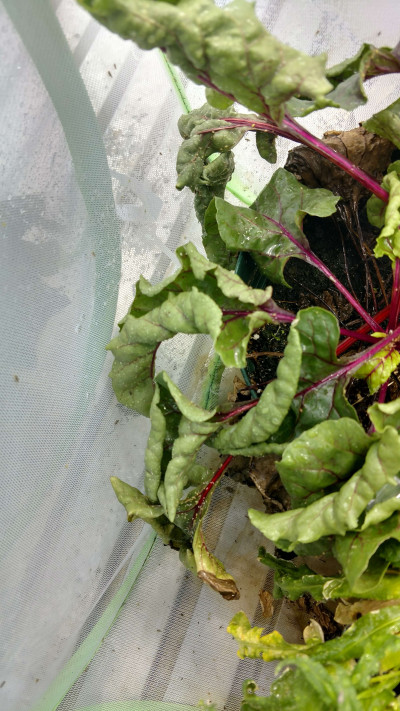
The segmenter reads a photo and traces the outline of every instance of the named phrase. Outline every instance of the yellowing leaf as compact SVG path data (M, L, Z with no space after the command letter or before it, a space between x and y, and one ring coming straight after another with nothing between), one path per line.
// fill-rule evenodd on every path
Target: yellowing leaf
M355 372L355 377L366 379L368 384L369 390L371 394L377 391L381 385L387 381L393 371L396 369L400 362L400 354L395 345L389 344L366 362ZM372 334L381 338L386 336L386 334L378 333ZM400 189L400 180L399 187Z

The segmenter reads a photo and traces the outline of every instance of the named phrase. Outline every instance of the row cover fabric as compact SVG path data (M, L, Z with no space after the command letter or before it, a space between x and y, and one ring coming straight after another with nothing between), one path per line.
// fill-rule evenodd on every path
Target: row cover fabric
M232 615L241 608L257 624L278 628L294 641L298 634L296 617L291 607L277 605L272 620L262 620L257 591L271 587L271 574L255 560L258 545L263 542L246 517L247 507L263 508L255 491L228 480L221 485L212 507L208 527L209 542L237 579L242 599L228 604L181 567L174 552L163 546L141 522L128 524L108 482L111 474L140 487L143 477L143 454L150 423L116 403L107 374L111 360L104 349L132 298L134 284L141 273L156 283L176 266L175 248L189 239L200 246L200 228L195 219L191 193L175 191L175 158L180 140L175 124L184 109L201 105L205 94L167 66L158 51L146 53L106 31L71 0L4 0L0 5L0 167L1 411L2 523L0 591L0 708L6 711L112 711L172 709L174 704L194 707L200 700L216 702L218 708L238 709L242 680L254 677L265 693L273 676L273 665L235 659L236 645L224 631ZM354 53L362 41L391 46L398 41L400 6L392 0L380 0L378 17L373 0L260 0L256 6L260 18L277 37L308 53L327 51L330 65ZM163 345L157 362L193 397L204 374L210 346L206 337L181 337ZM389 102L398 87L392 77L370 81L371 103L351 114L333 109L306 118L305 124L320 136L327 129L348 129ZM274 170L258 157L249 141L238 148L238 179L247 202L263 186ZM278 165L284 165L289 143L278 140Z

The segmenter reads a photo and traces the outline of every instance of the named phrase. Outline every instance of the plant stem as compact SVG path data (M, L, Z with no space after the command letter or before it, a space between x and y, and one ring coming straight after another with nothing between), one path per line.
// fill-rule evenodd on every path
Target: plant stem
M376 337L365 334L360 331L352 331L341 327L340 332L341 336L346 336L350 338L355 341L361 341L371 343L376 343Z
M400 339L400 326L394 330L394 331L384 338L380 339L378 343L365 351L343 367L323 378L317 382L297 393L295 397L303 396L315 388L339 377L360 367L360 365L371 358L389 345Z
M367 334L371 328L369 324L365 324L361 329L354 331L344 328L340 328L340 335L347 337L338 347L336 354L338 356L341 354L357 341L362 341L372 343L376 343L376 337ZM294 321L296 316L284 310L279 309L276 304L272 307L265 304L258 307L261 310L269 314L272 319L280 323L290 323ZM222 310L224 316L231 315L235 318L243 318L254 312L249 310L249 311L229 309ZM373 328L379 327L379 323L387 318L390 307L386 307L373 317L377 325ZM229 319L224 323L228 323L234 319Z
M393 272L393 279L390 311L388 325L388 332L392 331L396 326L398 322L399 318L400 306L400 259L396 258L394 267Z
M379 404L380 403L384 403L385 401L389 382L387 380L381 387L379 391L379 395L377 400Z
M358 339L357 335L353 334L353 336L347 338L341 343L339 345L336 351L336 355L339 357L341 355L353 345ZM390 311L390 306L386 306L386 307L376 314L375 313L374 319L378 324L382 323L388 316ZM356 334L366 334L370 329L368 325L363 325Z
M206 486L201 493L197 503L194 508L193 521L194 521L201 509L209 493L226 469L233 458L233 455L229 455L224 461L210 481Z
M286 115L282 122L282 126L279 126L266 115L266 121L254 121L247 119L231 117L223 119L234 126L248 127L248 130L269 132L289 139L302 144L314 150L334 164L341 168L362 185L384 202L387 203L389 198L389 194L375 179L360 168L356 166L344 156L331 148L296 122L291 116Z
M301 143L313 149L339 167L340 167L352 177L387 204L389 196L388 192L377 183L374 178L360 168L356 166L344 156L335 151L326 145L319 139L305 129L299 124L289 115L285 115L282 124L283 128L297 140Z
M259 398L256 398L247 403L244 404L226 413L218 413L215 417L215 421L222 422L226 420L231 419L247 411L257 405Z
M344 295L347 300L359 314L372 330L377 330L378 325L374 320L349 291L337 278L329 269L312 251L309 247L306 247L291 234L282 224L270 217L264 214L264 217L278 227L281 232L295 245L304 256L307 262L315 267L329 279L330 279L339 291Z

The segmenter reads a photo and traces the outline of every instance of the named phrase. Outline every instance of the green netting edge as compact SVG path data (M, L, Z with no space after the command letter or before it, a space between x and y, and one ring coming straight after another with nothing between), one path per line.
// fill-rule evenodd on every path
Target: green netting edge
M30 711L55 711L73 685L83 672L98 650L117 617L140 572L144 565L153 547L156 537L155 533L151 532L146 539L127 576L108 606L84 641L70 659L42 697Z

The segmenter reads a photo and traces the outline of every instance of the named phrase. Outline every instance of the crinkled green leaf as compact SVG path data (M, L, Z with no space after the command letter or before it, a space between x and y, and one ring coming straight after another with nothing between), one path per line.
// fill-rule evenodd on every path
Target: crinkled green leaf
M279 167L270 181L257 198L251 209L235 206L217 197L215 201L217 221L220 235L228 249L235 252L239 250L253 252L262 271L274 282L286 284L283 273L285 265L290 257L305 258L299 249L284 233L280 225L293 235L304 247L308 247L308 242L302 230L303 219L306 214L324 217L332 214L335 210L339 198L326 189L311 189L304 186L289 172Z
M393 483L400 466L400 435L391 427L387 427L382 434L380 440L372 444L368 451L363 467L341 486L340 490L325 496L305 507L270 515L251 509L249 511L249 519L269 540L278 541L283 539L291 542L288 549L294 549L296 542L305 543L317 540L323 536L335 534L342 535L358 526L359 517L375 494L385 483Z
M163 508L159 505L155 505L149 498L144 496L138 489L124 482L117 477L113 476L110 480L116 495L119 501L125 508L127 512L128 522L138 518L148 520L160 517L164 514Z
M393 569L386 574L389 563L378 556L373 557L367 569L352 586L344 575L329 577L314 573L311 569L303 565L297 567L288 561L284 561L287 565L282 567L282 561L268 554L260 555L260 560L275 570L274 583L274 593L276 597L286 596L293 601L305 594L310 594L317 601L342 598L355 598L381 600L394 600L400 592L400 575ZM279 547L284 548L283 544L279 541Z
M400 99L398 99L387 107L374 115L369 119L362 124L367 130L391 141L398 148L400 148Z
M358 691L368 688L371 676L377 674L382 670L382 665L386 667L386 660L390 658L396 667L400 665L400 638L396 635L389 635L376 649L376 645L367 644L362 655L351 674L351 680Z
M115 0L80 0L81 4L110 29L124 37L132 39L143 49L164 48L173 63L179 65L188 77L198 84L213 85L229 95L233 95L238 102L259 113L268 111L272 118L280 119L284 111L284 103L296 95L308 97L322 103L325 95L332 88L325 76L326 56L309 57L283 44L268 33L256 17L253 6L243 0L235 0L222 8L217 7L212 0L177 0L173 3L157 0L136 0L128 3Z
M392 372L396 369L400 362L400 354L397 350L395 344L389 344L369 359L354 373L354 377L366 379L368 384L370 394L375 393L389 378ZM387 334L378 334L384 336Z
M108 347L113 353L115 358L111 373L114 390L120 402L144 414L149 413L154 387L153 383L155 355L160 342L171 338L177 333L207 333L212 337L216 351L226 366L244 367L246 363L246 350L248 341L253 331L272 319L260 306L275 306L271 300L271 287L264 289L253 289L245 284L239 276L207 260L190 243L176 250L182 266L176 273L155 286L150 285L143 277L139 280L135 298L127 316L122 320L120 334L112 340ZM252 313L238 320L223 316L221 308L227 305L232 309L247 310Z
M302 352L302 358L298 390L300 392L317 383L328 375L335 372L340 366L336 353L340 334L338 322L334 315L326 310L318 307L312 307L297 312L296 328L300 336ZM335 420L341 417L345 417L357 420L357 414L346 398L345 389L348 379L345 375L318 386L294 399L292 407L297 416L296 429L297 434L309 429L319 423L329 419Z
M396 429L400 429L400 397L388 403L379 403L377 402L370 406L367 411L371 421L378 432L382 432L388 424Z
M306 711L313 708L321 708L319 704L319 699L310 685L306 683L303 675L297 670L287 669L279 678L272 683L268 697L258 696L254 692L257 688L254 682L246 681L243 685L243 699L240 711ZM327 709L324 705L323 709Z
M367 568L371 558L378 550L381 544L388 539L393 538L400 540L400 514L396 513L388 519L378 524L372 525L361 531L347 533L345 536L336 536L333 550L335 555L341 565L344 573L351 587L353 587L359 578Z
M169 295L176 295L195 287L203 293L209 296L220 306L225 306L231 308L247 308L256 307L266 304L272 295L272 288L260 289L254 289L246 284L238 275L208 260L196 250L193 244L189 242L175 251L182 266L174 274L168 277L158 284L152 286L144 277L140 278L136 288L135 298L130 308L129 313L137 318L148 313L168 299Z
M161 481L165 476L171 465L171 459L174 455L174 449L175 443L179 437L180 428L186 419L195 423L205 423L213 417L215 410L205 410L191 402L179 389L173 382L166 373L162 372L157 376L155 384L155 391L150 409L151 428L145 453L145 488L147 496L154 502L158 501L158 492ZM198 483L193 481L184 466L182 480L184 487L188 483ZM202 442L200 441L199 446L195 446L192 452L194 457ZM182 465L182 458L178 460ZM213 425L210 430L214 431Z
M274 454L278 455L282 454L286 446L286 443L280 443L268 441L269 442L262 442L257 444L253 444L247 447L243 447L236 449L231 449L230 452L233 456L239 455L247 457L259 457L263 456L267 454Z
M275 648L277 658L281 660L276 669L277 673L284 671L272 685L268 697L256 696L257 685L251 681L246 681L243 686L242 711L308 711L312 708L346 711L387 711L398 708L394 692L400 677L400 640L396 635L400 626L400 608L392 605L385 616L377 612L367 614L348 628L340 638L311 645L287 645L286 640L273 639L273 635L262 636L262 629L252 627L243 612L233 617L233 631L239 642L239 656L257 657L266 655L267 659L273 658ZM282 659L282 652L288 655Z
M274 581L275 591L280 590L280 596L285 596L290 599L295 600L302 595L306 593L311 595L315 600L323 600L323 587L327 579L326 577L314 573L308 566L304 565L297 566L293 563L276 557L266 552L265 548L261 547L259 551L258 557L260 561L275 571Z
M363 524L361 528L363 529L387 519L393 512L400 509L400 479L397 475L392 483L388 483L381 487L376 494L370 501L367 507Z
M337 665L330 665L329 670L322 664L312 658L299 656L290 660L291 666L297 668L301 673L306 684L313 689L318 699L318 708L336 709L342 711L362 711L362 707L358 701L356 691L346 670ZM281 671L284 662L277 665L277 672ZM304 705L299 708L307 709Z
M177 508L182 492L188 485L197 483L197 478L207 472L204 467L195 467L196 454L202 445L219 427L219 423L207 422L193 422L182 416L179 426L178 436L173 445L172 449L171 458L167 466L164 477L163 497L162 501L169 519L174 521ZM159 489L158 494L159 499L161 494Z
M224 118L240 116L233 108L221 109L206 104L182 116L177 124L184 140L178 152L176 166L178 175L177 182L177 188L189 187L195 195L195 206L198 219L203 224L205 212L210 202L214 196L223 197L226 186L232 176L235 167L233 154L231 150L241 139L246 131L246 127L228 128Z
M167 300L147 314L139 318L128 315L118 336L112 340L107 348L113 352L114 361L110 375L115 393L121 403L136 410L142 414L148 415L153 393L153 382L155 353L160 343L180 333L209 333L215 341L222 328L222 312L210 297L194 288L189 292L170 296Z
M158 502L157 494L160 483L171 455L172 443L177 438L179 422L182 415L168 388L156 382L155 389L150 409L150 414L151 427L145 451L145 491L151 501Z
M377 48L372 45L364 43L354 57L345 60L327 70L326 74L334 89L326 95L324 102L325 106L339 107L350 111L365 103L367 98L363 85L364 81L371 77L400 71L400 63L397 55L387 47ZM319 108L314 102L302 99L292 98L287 106L288 112L295 116L304 116Z
M224 454L232 451L250 447L254 444L265 442L278 431L289 410L292 399L296 391L300 366L301 355L298 332L291 327L284 354L278 365L276 379L267 385L260 398L257 405L247 412L240 421L221 430L213 440L211 444Z
M334 485L347 478L360 467L371 442L370 438L366 435L360 424L351 419L343 417L337 420L323 422L304 432L286 447L281 460L277 466L282 482L293 500L298 505L309 502L313 495L319 497L323 495L323 490Z
M277 157L276 147L275 145L276 135L268 132L260 131L256 131L256 146L260 156L268 162L273 164L276 163Z
M221 425L217 422L210 422L216 410L206 410L192 403L179 389L164 371L157 376L154 395L150 409L151 429L145 454L145 489L150 500L160 502L167 517L173 522L181 495L185 488L202 484L209 478L208 470L203 466L196 463L196 456L201 446Z
M193 553L198 577L221 595L223 598L228 600L239 599L240 595L234 579L225 569L221 561L216 558L209 550L206 544L202 523L206 511L204 510L198 522L193 540Z
M216 210L214 196L205 212L203 223L203 233L202 237L203 245L209 260L214 262L227 269L234 271L237 259L237 253L228 251L220 235L216 218Z
M232 635L239 644L238 655L240 659L251 658L258 658L262 656L263 660L267 662L279 659L283 659L292 658L296 653L301 654L308 654L312 646L307 646L303 644L293 644L286 642L282 635L276 630L266 635L263 635L263 629L258 627L252 627L250 622L244 612L238 612L233 617L227 629L228 633Z
M369 221L376 227L382 227L381 231L378 237L374 251L375 256L380 257L386 255L394 262L400 255L400 181L399 177L400 169L400 161L396 161L389 166L388 173L383 177L382 186L389 192L389 200L387 204L375 196L371 196L367 203L367 212Z
M137 489L122 481L116 477L111 477L111 483L118 499L125 508L127 512L128 522L139 518L148 523L162 540L165 545L170 545L176 549L187 549L191 544L191 536L189 535L188 526L179 527L169 521L165 515L163 507L158 504L154 504Z
M400 594L400 576L397 572L391 571L386 575L382 575L383 562L379 566L373 568L371 573L367 570L351 588L345 577L330 578L326 578L322 590L324 599L328 599L347 598L351 597L364 599L385 600L393 600L398 598Z

